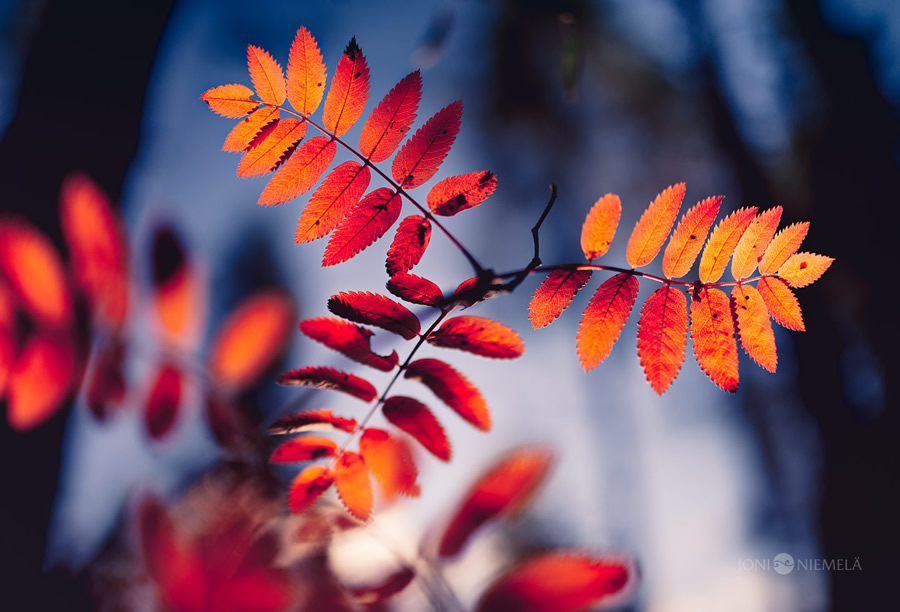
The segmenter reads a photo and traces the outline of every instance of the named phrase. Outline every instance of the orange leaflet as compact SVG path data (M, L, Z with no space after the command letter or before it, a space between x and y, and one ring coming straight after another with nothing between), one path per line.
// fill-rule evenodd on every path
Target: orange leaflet
M537 555L519 564L495 581L482 596L476 608L477 612L494 612L502 610L515 610L519 612L541 612L551 610L555 612L573 612L590 608L608 597L620 593L629 582L630 567L618 559L596 558L573 552L550 552Z
M310 508L318 499L334 482L335 476L330 468L323 466L309 466L298 475L291 484L289 496L289 505L292 513L301 514Z
M227 118L241 118L256 110L260 105L259 101L249 99L255 93L249 88L240 84L226 84L207 90L200 98L216 113Z
M247 150L264 128L278 121L281 113L277 108L267 106L257 110L234 126L228 135L223 145L223 151L239 153Z
M303 334L343 354L353 360L383 371L390 371L398 364L398 356L395 350L387 357L373 353L370 346L370 338L374 335L372 331L349 322L338 319L325 317L300 321L299 328Z
M393 241L387 253L386 270L389 276L407 272L419 263L429 243L431 234L431 225L428 219L419 215L412 215L407 217L399 224Z
M24 221L5 216L0 218L0 275L6 279L9 289L34 318L40 322L54 327L68 325L72 315L72 302L65 276L63 265L54 247L44 235Z
M427 358L414 361L406 367L405 378L420 381L427 387L440 399L466 420L482 431L489 431L491 426L490 415L486 404L480 392L464 376L447 364L439 360Z
M429 180L436 172L449 151L459 131L462 111L462 101L456 101L441 110L428 120L403 147L395 157L392 166L392 177L402 188L415 188Z
M627 320L635 302L639 288L639 282L632 274L621 273L605 281L595 292L583 314L576 339L576 347L580 362L586 371L593 369L609 355Z
M356 432L357 424L356 419L348 419L333 415L331 410L324 410L307 411L284 415L280 417L268 427L267 432L271 434L289 434L319 430L330 431L339 430L351 433Z
M607 252L614 237L621 214L621 203L619 197L614 194L606 194L597 201L589 212L582 227L581 240L581 247L587 260L593 260L603 255Z
M387 282L386 287L393 295L412 303L430 306L439 307L443 301L443 296L439 287L434 283L422 277L410 274L398 274L391 277Z
M592 270L557 270L552 272L541 284L535 292L529 305L529 317L535 330L546 326L553 322L570 304L576 294L591 278Z
M322 237L329 233L343 221L347 214L359 201L368 186L370 179L370 172L368 167L349 161L338 165L324 180L311 197L299 219L295 237L295 243L307 243ZM316 179L326 168L327 164L320 170L316 167L311 168L313 174L317 172Z
M731 268L732 275L736 280L740 280L753 274L762 255L774 236L782 213L782 207L778 206L760 213L751 223L743 234L734 251Z
M241 388L255 381L285 349L290 339L289 330L293 324L295 309L292 300L281 292L270 291L259 293L245 300L231 313L219 330L212 344L209 361L210 372L218 382L234 388Z
M366 428L363 433L359 443L360 453L367 467L381 487L384 498L390 502L397 494L414 497L419 495L420 489L416 481L418 474L415 464L409 449L403 441L392 437L384 430L373 428Z
M702 255L699 267L699 277L702 283L712 283L720 279L735 248L746 230L752 222L758 209L753 207L736 210L720 222L713 231L707 243Z
M280 375L276 380L277 384L288 386L306 386L321 389L331 389L344 392L367 402L375 399L377 393L375 387L366 380L354 375L329 367L306 367L289 371Z
M765 277L758 281L757 288L772 318L781 325L789 329L797 331L805 331L805 326L802 317L802 312L796 297L786 283L781 278Z
M365 107L369 91L369 71L365 57L353 37L339 60L323 110L323 124L328 131L339 137L346 133L360 117Z
M661 192L657 197L648 207L636 224L627 244L626 257L629 264L634 268L649 264L655 258L666 239L673 225L685 194L685 183L678 183Z
M748 355L758 364L765 369L774 373L777 365L777 354L774 333L772 328L768 311L759 291L751 285L736 285L731 294L732 306L737 323L738 332L741 344Z
M798 288L807 286L818 280L821 276L831 265L834 259L829 257L806 252L801 252L791 256L779 268L777 274L792 287Z
M409 341L420 333L420 323L417 317L403 305L382 295L369 292L343 292L330 297L327 305L329 310L337 316L359 323L376 326L397 334Z
M93 415L99 420L104 419L111 411L112 405L120 404L124 400L126 391L126 384L123 371L123 364L125 357L125 347L120 339L114 338L110 344L102 347L99 351L92 367L87 384L87 404Z
M88 298L93 313L110 326L116 329L123 323L128 308L128 279L127 268L128 254L123 231L109 201L88 176L74 172L65 178L61 190L60 214L63 231L71 258L71 269L75 282Z
M759 274L770 274L776 272L797 250L808 232L809 222L791 224L777 233L763 254L759 262Z
M307 192L319 179L322 174L330 165L336 153L336 146L335 142L324 137L314 137L298 148L287 160L282 167L270 180L258 199L258 204L263 205L280 204L291 200Z
M665 276L669 278L678 278L687 274L700 252L708 232L718 213L723 196L716 196L705 199L686 212L676 228L664 253L662 268Z
M292 463L313 461L321 458L334 456L339 447L332 439L316 436L305 436L284 442L275 449L270 457L270 463Z
M160 439L169 433L176 420L180 405L183 383L181 372L174 366L169 364L162 364L158 370L145 406L144 419L146 428L150 436L155 439Z
M306 116L313 114L318 107L323 96L326 77L326 69L322 55L314 38L306 28L302 26L297 32L291 47L287 72L287 98L294 109L299 113Z
M704 287L693 301L690 314L690 331L694 354L700 367L715 384L724 390L734 394L737 390L739 381L737 346L734 336L735 332L729 300L725 293L717 289L708 289Z
M282 67L266 51L253 45L248 45L248 67L255 91L261 100L267 104L280 105L286 100L286 87Z
M427 196L427 203L434 214L442 216L453 216L464 210L478 206L495 191L497 184L497 176L489 171L481 171L458 176L450 177L439 182L430 190Z
M57 335L39 331L30 337L23 345L9 368L7 391L8 422L11 428L17 431L26 431L43 423L55 413L69 393L73 385L77 367L77 359L72 340L66 335Z
M340 263L350 259L382 237L399 218L402 206L400 196L387 188L379 188L366 195L350 212L331 237L323 255L322 265L326 267Z
M436 457L444 461L449 461L451 456L451 448L450 443L443 428L437 419L426 406L417 400L403 396L396 396L385 399L382 409L382 413L389 422L414 438Z
M671 285L665 285L653 293L644 304L639 321L637 344L638 355L648 381L658 395L664 393L677 376L684 361L688 326L688 315L686 295Z
M351 451L345 451L337 460L335 468L335 482L340 499L351 514L362 521L367 521L371 513L373 504L373 494L368 469L362 457Z
M461 349L484 357L509 359L521 356L524 351L524 344L516 332L501 323L486 318L473 316L458 316L446 320L439 329L431 333L427 339L428 343L437 346Z
M466 495L444 532L438 547L439 557L453 557L461 551L472 534L487 522L500 516L515 516L530 502L548 473L553 463L553 455L548 449L537 447L523 447L510 452L483 474Z
M407 134L416 117L416 114L421 97L421 76L417 69L405 77L388 93L371 113L362 130L359 143L360 153L374 162L381 162L388 158Z
M238 164L237 177L248 178L270 173L285 157L294 145L304 137L307 129L307 123L292 117L287 117L276 122L273 128L262 136L264 132L257 136ZM260 203L264 203L264 197L260 196ZM262 192L265 196L267 191Z

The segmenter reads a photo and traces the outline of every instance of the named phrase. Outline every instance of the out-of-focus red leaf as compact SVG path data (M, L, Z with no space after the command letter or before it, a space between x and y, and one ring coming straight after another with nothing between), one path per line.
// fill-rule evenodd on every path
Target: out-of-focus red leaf
M311 507L318 499L334 482L335 476L331 469L325 466L308 466L294 480L291 486L289 496L289 504L292 513L301 514Z
M443 301L443 296L439 287L434 283L422 277L410 274L398 274L390 278L386 285L387 289L396 296L404 300L412 303L436 307L440 307Z
M205 322L206 311L205 306L206 295L199 272L189 259L183 247L180 239L171 227L162 226L154 233L152 251L154 295L153 301L165 338L168 342L184 348L193 348L199 340L200 329Z
M123 343L120 339L116 339L100 350L90 373L87 385L87 404L93 415L99 420L104 420L111 410L111 406L120 404L124 399L126 391L126 384L124 379L123 364L125 357L125 348Z
M211 432L219 444L226 449L239 455L243 455L249 452L254 452L259 440L259 422L255 412L233 397L211 390L206 399L205 408L205 416Z
M449 151L459 131L462 109L462 101L456 101L441 110L428 120L403 147L395 157L392 166L392 176L401 187L409 189L414 188L428 181L436 172Z
M382 413L389 422L414 438L435 456L444 461L449 461L451 457L451 445L441 424L433 414L424 404L413 398L400 396L386 398L382 408Z
M491 424L490 415L486 404L480 392L461 374L445 362L435 359L427 358L414 361L407 366L405 376L408 379L421 381L428 388L440 399L466 420L479 429L486 431L490 430Z
M389 276L393 276L407 272L419 263L429 243L431 234L431 225L428 219L419 215L412 215L407 217L398 225L394 239L387 253L386 270Z
M366 428L360 439L360 453L368 469L380 485L385 499L391 501L397 494L415 497L419 495L420 489L416 481L418 476L416 466L408 447L402 440L392 437L388 432L374 428Z
M279 376L276 380L278 384L288 386L307 386L322 389L331 389L344 392L367 402L373 400L377 394L375 387L365 379L330 367L305 367L289 371Z
M270 463L293 463L313 461L321 458L334 456L338 448L337 444L331 439L318 436L303 436L280 444L273 452L270 457Z
M301 321L299 325L300 330L307 336L335 350L360 363L373 367L382 371L391 371L397 364L399 359L396 351L392 351L391 355L385 357L372 352L370 345L370 339L374 335L372 331L349 322L334 318L324 317L318 318Z
M283 415L270 425L267 430L269 434L290 434L311 431L330 431L339 430L352 433L357 429L357 420L349 419L333 415L331 410L323 409Z
M405 339L410 340L419 334L421 326L417 317L403 305L382 295L369 292L343 292L330 297L327 305L329 310L336 315L354 322L376 326L401 336Z
M161 439L171 431L179 412L183 387L183 379L180 370L172 364L163 364L158 369L145 406L144 419L146 428L150 436L155 439Z
M322 266L326 267L347 261L371 245L385 234L398 219L402 208L400 195L387 188L379 188L366 195L348 214L332 235L323 255Z
M430 344L443 347L456 348L486 357L511 359L521 356L524 351L524 344L518 334L510 328L500 323L487 318L472 316L458 316L446 320L439 329L431 333L427 339Z
M367 521L371 513L373 504L373 493L368 469L362 457L351 451L345 451L338 459L335 466L335 482L340 499L351 514L362 521Z
M497 184L497 176L487 170L447 178L436 184L428 193L427 202L433 214L444 216L453 216L464 210L478 206L484 201L495 191Z
M29 430L41 424L52 416L60 406L71 390L78 365L74 347L71 338L61 333L38 332L26 341L12 363L7 380L7 393L8 421L11 428L18 431Z
M374 162L381 162L388 158L407 134L416 117L416 113L421 96L421 76L417 69L405 77L386 95L370 115L361 132L359 146L360 152Z

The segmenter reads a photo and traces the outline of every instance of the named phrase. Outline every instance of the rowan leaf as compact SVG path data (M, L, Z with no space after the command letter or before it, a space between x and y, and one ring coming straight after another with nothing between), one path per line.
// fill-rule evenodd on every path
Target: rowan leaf
M307 123L292 117L288 117L278 121L264 137L255 139L238 164L237 177L250 178L269 173L280 163L291 148L304 137L307 129ZM259 203L273 203L261 197Z
M158 369L147 400L145 405L144 416L145 427L152 438L157 440L166 436L172 429L179 413L183 389L183 378L181 372L176 366L169 364L162 364Z
M408 341L418 335L421 328L418 318L403 305L385 296L369 292L342 292L329 298L328 309L337 316L359 323L376 326L401 336Z
M799 248L809 229L809 222L793 224L784 228L776 234L764 252L759 262L759 274L771 274L776 272Z
M254 94L253 90L241 84L226 84L208 90L200 97L207 104L213 112L228 118L241 118L256 110L260 105L259 101L250 99Z
M701 250L707 235L718 213L723 196L714 196L700 202L685 213L675 230L664 253L662 268L664 275L668 278L680 278L689 272Z
M389 422L414 438L435 456L445 462L451 459L451 445L441 424L433 414L424 404L413 398L402 396L394 396L386 399L382 407L382 413Z
M276 380L277 384L288 386L306 386L321 389L331 389L344 392L367 402L376 398L377 392L374 386L366 380L355 375L344 372L331 367L306 367L289 371L280 375Z
M235 125L228 135L223 145L223 151L239 153L246 151L257 138L264 128L273 127L280 117L280 109L269 106L265 106L257 110Z
M723 390L733 393L737 391L739 381L737 347L735 339L735 330L728 296L718 289L704 287L699 292L692 305L690 314L691 334L694 355L701 368L714 383Z
M282 67L266 51L253 45L248 45L248 67L255 91L260 99L267 104L280 105L286 100L286 87Z
M368 98L369 88L369 70L365 57L353 37L338 62L328 95L325 101L323 113L323 126L330 132L339 137L346 133L362 115Z
M290 50L287 72L287 98L293 108L299 113L305 116L309 116L315 113L323 97L326 78L326 69L323 58L315 39L305 27L301 26L297 32Z
M340 499L351 514L361 521L367 521L371 514L373 503L373 493L368 469L362 457L351 451L344 451L337 460L335 467L335 482Z
M456 101L441 110L428 120L404 145L394 159L392 166L392 177L402 187L408 189L415 188L429 180L436 172L449 151L459 131L462 109L462 101Z
M529 317L535 330L546 326L553 322L570 304L578 292L590 279L592 274L592 270L555 270L544 280L535 292L529 305Z
M259 198L257 203L261 205L269 205L287 202L305 193L312 188L332 162L336 152L336 146L334 142L324 137L315 137L300 145L278 171L269 181Z
M500 323L487 318L463 315L447 319L440 328L432 332L427 338L428 343L439 347L455 348L486 357L495 358L511 359L521 356L524 351L524 345L518 334L510 328Z
M300 514L308 510L333 483L335 479L335 474L331 469L325 466L314 465L305 468L292 482L289 495L289 505L292 513Z
M370 174L369 168L351 160L338 165L324 180L311 197L299 219L295 239L296 244L310 242L328 234L343 221L347 214L359 201L369 184ZM320 171L314 166L310 175L316 172L320 174L324 169Z
M484 201L495 191L497 184L497 176L487 170L446 178L432 187L427 196L427 203L434 214L441 216L453 216L464 210L478 206Z
M341 263L350 259L382 237L399 218L402 206L400 196L388 188L379 188L366 195L348 214L332 235L324 252L322 264L325 267Z
M374 335L372 331L349 322L334 318L321 317L300 322L299 327L302 333L314 340L343 354L354 361L373 367L382 371L391 371L398 363L398 356L395 350L387 357L373 353L370 344L370 338Z
M408 302L439 308L444 300L442 292L436 284L422 277L410 274L398 274L391 277L387 282L386 287L393 294Z
M438 547L438 555L445 558L455 556L464 548L472 534L489 521L502 516L511 517L521 512L533 498L553 464L553 455L548 449L537 447L522 447L514 450L505 455L480 477L467 493L453 515L440 540Z
M609 355L627 320L635 302L639 288L639 283L633 274L621 273L605 281L595 292L583 314L576 339L576 347L579 359L584 369L588 371L596 367Z
M407 217L398 225L393 242L387 253L386 270L389 276L393 276L407 272L419 263L430 241L431 231L431 224L428 219L419 215L412 215Z
M782 212L782 207L778 206L764 211L755 217L742 236L734 251L731 268L732 275L737 281L746 278L753 274L762 255L774 237Z
M758 281L757 288L772 318L781 325L789 329L797 331L805 331L805 326L802 317L802 312L796 297L783 279L772 277L764 277Z
M626 257L628 264L635 268L649 264L656 256L664 243L673 225L685 194L685 183L678 183L661 192L649 206L636 224L627 244Z
M582 228L581 239L581 247L587 260L590 261L602 256L608 251L615 234L618 225L622 210L620 198L616 195L609 193L598 199L587 215Z
M638 325L637 346L639 359L648 381L656 393L660 395L665 392L677 376L684 361L688 327L688 313L686 296L679 289L667 284L655 291L644 303Z
M32 429L45 422L60 408L73 386L78 365L74 346L69 336L39 331L28 338L15 356L9 355L12 359L6 384L7 419L11 429L21 432Z
M748 355L763 368L774 373L777 366L777 353L774 334L771 324L768 310L758 290L750 285L736 285L732 291L731 296L732 307L737 324L737 329L741 344Z
M302 436L280 444L273 452L270 457L270 463L292 463L307 462L334 456L338 449L338 444L328 438L317 436Z
M401 141L406 137L415 118L421 97L421 73L417 70L405 77L385 96L372 112L364 125L360 135L359 148L361 154L376 163L386 160L394 152Z
M710 283L718 281L724 272L735 248L746 230L750 225L755 217L758 209L754 206L737 210L726 217L713 229L702 255L699 267L699 277L702 283Z
M489 431L491 426L490 415L486 404L480 392L471 384L469 380L445 362L436 359L427 358L414 361L406 367L405 378L422 382L428 388L442 401L459 414L463 418L482 431Z
M801 252L790 256L778 269L777 275L792 287L799 288L807 286L818 280L821 276L831 265L834 259L829 257L807 252Z
M169 226L161 226L154 233L152 241L152 251L153 303L165 340L169 343L185 349L195 346L199 339L199 333L205 318L205 291L202 279L196 268L189 259L178 234Z
M367 467L381 487L384 498L389 501L398 495L417 497L420 493L420 488L416 482L418 475L415 464L409 449L403 441L393 437L386 431L375 428L366 428L363 433L359 442L360 453Z
M267 432L274 435L298 433L312 431L331 431L338 430L353 433L357 428L357 423L355 419L348 419L333 415L331 410L317 410L293 413L284 415L280 417L268 427Z

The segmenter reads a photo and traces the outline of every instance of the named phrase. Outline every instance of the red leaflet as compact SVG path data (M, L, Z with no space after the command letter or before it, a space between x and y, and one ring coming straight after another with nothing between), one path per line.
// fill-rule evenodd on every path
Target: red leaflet
M398 364L398 356L395 350L390 356L384 357L371 351L370 338L374 335L372 331L349 322L333 318L322 317L301 321L299 325L301 331L307 336L345 355L355 361L373 367L382 371L390 371Z
M348 419L332 415L332 410L323 410L325 409L284 415L280 417L268 427L267 432L271 434L289 434L320 430L325 431L331 431L338 430L353 433L357 427L356 419Z
M770 274L776 272L798 249L809 229L809 222L796 223L786 227L776 234L772 241L766 249L759 262L759 274Z
M398 226L395 237L387 254L386 269L389 276L407 272L419 263L429 243L431 234L431 224L427 218L417 215L411 215L403 220Z
M644 304L639 321L637 348L640 361L648 381L658 394L664 393L677 376L684 361L688 326L688 313L686 296L679 290L670 285L665 285L653 293Z
M595 292L584 312L576 338L576 347L580 362L586 371L593 369L609 355L629 316L637 296L639 283L633 274L621 273L605 281Z
M401 304L384 296L368 292L342 292L329 298L328 309L337 316L359 323L376 326L397 334L409 341L420 333L420 322L414 314Z
M255 110L261 105L259 101L249 99L255 93L249 88L240 84L226 84L207 90L200 98L216 113L224 117L235 118L242 118Z
M718 213L723 196L717 196L705 199L686 212L676 228L664 253L663 264L663 272L667 278L678 278L687 274L700 252L707 235Z
M282 104L286 98L286 89L282 67L266 51L253 45L248 45L248 66L252 82L257 94L262 101L269 104L278 105Z
M335 476L330 468L323 466L308 466L294 480L290 488L289 501L291 512L295 514L300 514L308 510L331 485L334 481Z
M501 290L492 288L502 284L502 280L498 277L488 278L485 283L479 276L475 276L461 282L447 301L448 304L458 304L466 308L470 307L487 299L495 297Z
M412 398L401 396L395 396L386 399L382 408L382 413L389 422L414 438L435 456L444 461L449 461L451 456L451 446L443 429L438 420L424 404Z
M472 533L489 521L501 515L515 516L529 503L546 476L553 462L553 455L549 450L537 447L524 447L513 451L505 456L477 481L467 494L451 520L441 539L437 554L442 557L453 557L462 550Z
M260 196L257 203L261 205L267 205L283 203L307 192L318 180L321 175L330 165L336 153L336 144L331 140L321 136L310 139L296 150L284 164L280 170L272 177Z
M332 439L316 436L304 436L287 441L278 446L273 452L270 458L270 463L291 463L312 461L326 457L334 456L339 447Z
M636 268L648 264L655 258L666 239L673 225L685 194L685 183L678 183L661 192L645 211L637 223L627 244L626 259L631 266Z
M403 147L395 157L392 166L392 177L402 187L412 189L428 181L436 172L449 151L459 130L462 111L462 101L456 101L444 108L427 121Z
M101 348L91 370L87 384L87 404L93 415L99 420L103 419L111 412L111 405L120 404L125 397L126 387L123 370L123 364L125 357L124 345L120 339L114 339L110 344ZM0 382L0 390L2 390L2 382Z
M476 608L478 612L498 612L502 610L515 610L519 612L573 612L590 608L610 596L619 593L628 584L630 568L620 560L588 557L580 553L564 552L547 552L530 558L514 567L493 583L482 596Z
M325 129L339 137L346 133L360 117L366 105L369 89L369 70L364 56L353 37L339 60L323 110L323 122Z
M728 216L719 223L712 232L701 257L699 268L699 277L702 283L710 283L718 281L724 272L730 258L742 236L753 220L757 211L757 207L741 208Z
M406 369L405 378L420 381L440 399L478 429L489 432L491 425L490 415L482 395L464 376L447 364L439 360L430 358L416 360L408 365Z
M77 365L75 350L70 339L66 336L53 335L45 332L38 332L27 340L10 365L7 383L7 416L10 427L17 431L25 431L40 425L53 415L67 396L73 384ZM13 338L8 337L7 343Z
M296 35L291 47L287 72L287 98L294 109L299 113L306 116L312 115L318 107L323 96L326 77L326 70L321 53L314 38L306 28L301 26Z
M418 474L415 464L409 449L403 441L393 438L384 430L373 428L366 428L363 433L359 443L360 453L367 467L381 487L384 498L390 502L397 494L415 497L419 495L420 489L416 482Z
M373 494L367 466L361 456L351 451L345 451L338 459L335 468L335 482L340 499L351 514L362 521L367 521L371 513L373 504Z
M370 172L368 167L349 161L339 165L328 175L309 200L299 220L295 238L296 243L310 242L328 234L342 221L350 210L358 203L370 181Z
M782 212L782 207L778 206L760 213L751 223L743 234L734 251L731 268L732 275L736 280L740 280L753 274L762 255L774 237Z
M410 274L399 274L391 277L385 286L393 295L412 303L430 306L439 307L443 301L443 296L439 287L434 283L424 278Z
M240 153L246 151L264 128L278 121L280 117L280 111L276 108L267 106L257 110L246 118L236 124L226 138L223 147L223 151Z
M829 268L834 259L829 257L806 252L802 252L793 255L779 267L777 275L792 287L799 288L814 283Z
M277 384L288 386L306 386L321 389L331 389L344 392L367 402L373 400L377 395L375 387L366 380L352 374L346 373L331 367L306 367L293 370L280 375L276 380Z
M158 370L145 407L144 419L146 428L150 436L155 439L160 439L169 433L175 422L180 406L183 384L181 372L174 365L164 364Z
M735 332L728 296L720 290L703 288L692 304L690 316L690 332L695 356L700 367L715 384L724 390L734 394L737 390L739 381L737 346L734 336Z
M399 218L402 206L400 196L387 188L379 188L366 195L348 215L331 237L323 255L322 266L331 266L350 259L382 237Z
M280 163L291 148L304 137L307 129L306 121L300 121L292 117L288 117L278 121L271 130L261 138L255 138L250 147L239 162L237 170L237 176L244 178L259 176L270 172Z
M557 270L552 272L541 284L535 292L529 305L529 317L535 330L546 326L553 322L570 304L576 294L591 278L592 270Z
M421 76L417 69L405 77L388 93L371 113L362 130L359 143L360 152L374 162L381 162L388 158L407 134L416 117L416 113L421 96Z
M458 316L445 321L440 328L429 335L427 341L432 345L451 348L456 348L490 358L504 358L509 359L519 357L524 351L524 344L516 332L501 323L486 318L473 316Z
M784 281L779 278L767 277L759 280L757 288L772 318L781 325L789 329L797 331L805 331L805 326L802 317L802 312L795 295Z
M742 346L749 356L762 367L771 372L775 372L777 364L777 355L774 334L772 329L768 311L757 289L750 285L736 285L731 294L732 307L737 323L738 332Z
M454 216L459 212L479 205L495 191L497 184L497 176L489 171L480 171L448 178L437 183L428 193L427 202L432 212L437 215L444 216Z
M590 261L602 256L607 252L614 237L621 214L621 203L619 197L614 194L607 194L596 201L588 214L582 227L581 246L586 259Z

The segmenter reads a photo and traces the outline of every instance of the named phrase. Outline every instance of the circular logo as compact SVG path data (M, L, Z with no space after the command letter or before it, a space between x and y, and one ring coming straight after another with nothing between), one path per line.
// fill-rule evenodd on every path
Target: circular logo
M794 568L794 559L789 553L780 553L774 557L773 566L774 571L782 575L790 574Z

